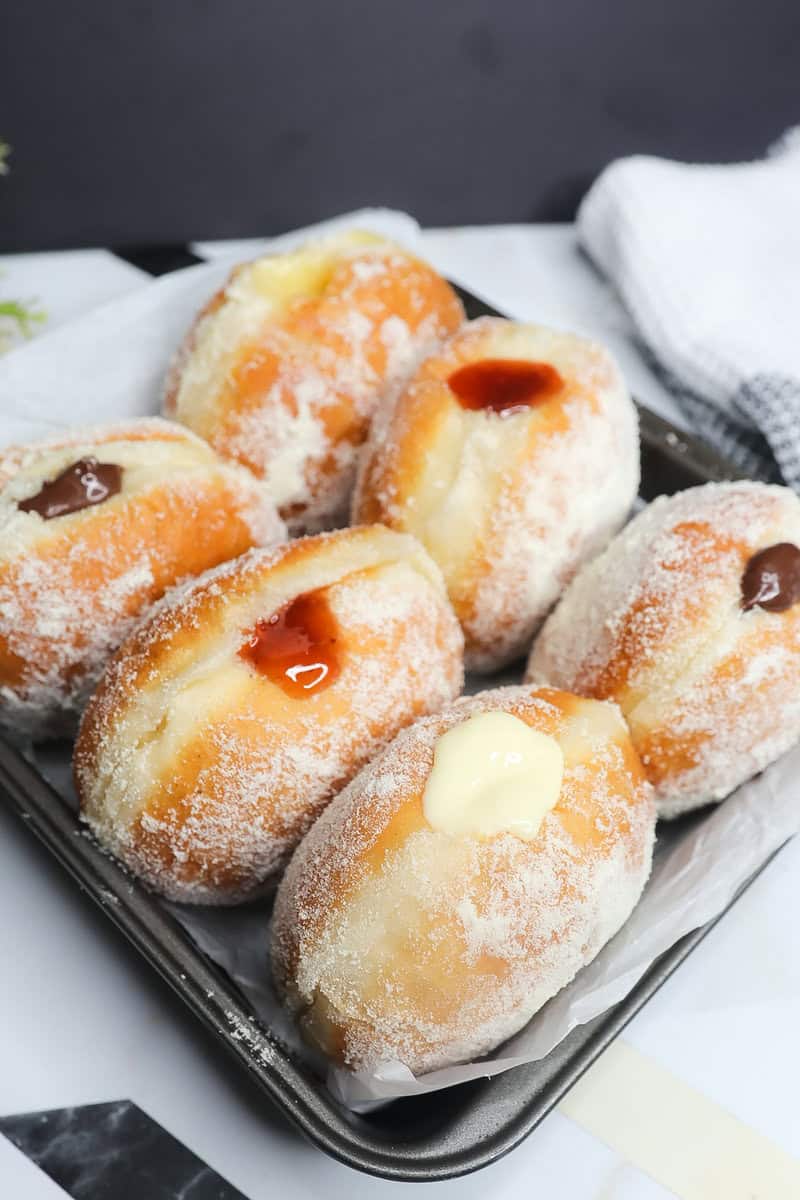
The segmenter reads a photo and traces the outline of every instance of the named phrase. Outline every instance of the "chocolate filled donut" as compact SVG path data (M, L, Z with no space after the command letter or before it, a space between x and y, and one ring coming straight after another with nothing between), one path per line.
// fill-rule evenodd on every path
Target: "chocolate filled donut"
M108 658L143 610L176 582L258 545L276 542L284 530L263 485L241 468L221 462L207 445L183 428L160 420L143 420L74 432L32 445L0 450L0 724L35 737L69 732Z
M800 739L800 499L787 488L743 482L705 485L653 502L613 541L603 555L580 572L538 637L529 664L529 677L619 703L656 792L660 815L671 816L724 797Z

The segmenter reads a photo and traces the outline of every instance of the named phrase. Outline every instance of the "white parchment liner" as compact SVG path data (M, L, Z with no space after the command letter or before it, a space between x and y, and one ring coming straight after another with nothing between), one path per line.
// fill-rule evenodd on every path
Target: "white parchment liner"
M766 859L800 828L800 746L708 814L669 850L660 853L642 900L620 933L518 1034L483 1061L439 1070L417 1078L400 1062L389 1062L372 1072L329 1071L327 1084L343 1103L354 1108L443 1088L541 1059L575 1027L588 1022L625 997L654 961L683 935L715 918ZM198 308L225 278L232 262L227 259L172 274L7 354L0 363L0 445L41 437L60 428L158 412L163 376L175 348ZM304 1049L274 994L269 974L268 953L270 901L235 909L203 909L169 905L200 948L232 976L265 1024L320 1071L322 1065ZM311 233L351 225L384 233L414 248L419 228L407 215L380 210L365 210L273 241L275 248L287 247ZM66 788L65 763L55 772L62 791Z
M441 1069L416 1078L401 1062L387 1062L374 1071L348 1072L337 1068L328 1071L328 1086L347 1107L361 1109L381 1101L433 1091L484 1076L491 1076L544 1057L573 1029L594 1019L625 997L653 963L682 936L708 922L725 909L740 888L779 847L800 830L800 746L710 812L668 852L659 854L643 897L624 927L587 966L516 1035L485 1060ZM319 1070L319 1062L307 1052L282 1011L271 984L267 960L269 907L263 904L243 910L205 910L174 905L169 907L203 950L233 976L267 1025Z

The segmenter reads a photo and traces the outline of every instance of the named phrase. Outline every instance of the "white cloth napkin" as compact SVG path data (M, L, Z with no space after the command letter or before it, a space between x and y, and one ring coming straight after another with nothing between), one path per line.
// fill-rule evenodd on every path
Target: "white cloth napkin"
M645 345L698 431L743 469L766 478L782 480L800 490L800 126L786 134L762 161L731 165L689 165L639 155L610 164L590 190L579 209L578 228L582 244L601 271L610 279L629 311Z

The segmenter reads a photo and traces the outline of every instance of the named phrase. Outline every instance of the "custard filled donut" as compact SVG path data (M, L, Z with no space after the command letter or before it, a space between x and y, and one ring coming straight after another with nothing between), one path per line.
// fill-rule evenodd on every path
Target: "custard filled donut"
M129 639L111 664L85 714L74 757L82 814L102 843L151 886L172 899L201 903L235 903L261 890L336 791L403 725L451 700L463 686L462 638L437 569L416 540L376 526L305 538L266 552L255 551L214 571L168 602Z
M452 288L427 265L394 244L367 233L349 232L307 244L293 252L267 256L239 267L199 315L175 361L167 384L165 411L208 440L224 456L235 459L266 479L278 507L293 529L312 530L329 526L346 515L358 451L381 396L409 373L421 357L463 321L463 309Z
M333 802L298 848L279 887L273 923L272 963L278 989L307 1039L340 1064L359 1070L397 1059L417 1074L482 1056L516 1032L587 963L628 918L649 875L654 831L653 798L618 708L553 690L515 687L484 692L404 730Z
M69 732L111 652L120 644L143 609L183 577L199 573L254 546L277 542L285 532L263 485L241 467L222 463L208 445L181 427L155 418L75 431L33 445L0 450L0 724L36 736Z
M479 671L492 671L525 652L539 624L581 562L598 552L627 517L640 480L636 413L616 365L603 349L579 337L496 318L483 318L464 326L440 351L426 360L393 406L377 416L362 462L352 508L355 521L378 521L417 535L441 567L452 602L465 632L467 667Z
M634 519L599 558L582 570L536 640L528 676L590 696L614 699L625 713L635 744L655 789L660 816L670 817L725 796L781 754L800 737L800 499L787 488L744 482L707 485L658 499Z

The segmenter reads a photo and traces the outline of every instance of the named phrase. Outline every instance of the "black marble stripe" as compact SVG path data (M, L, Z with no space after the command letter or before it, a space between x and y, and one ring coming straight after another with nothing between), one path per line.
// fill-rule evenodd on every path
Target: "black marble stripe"
M130 1100L112 1102L0 1117L0 1132L76 1200L244 1200L248 1199Z
M193 253L185 245L141 246L111 247L112 253L124 260L154 276L158 276L206 261Z

